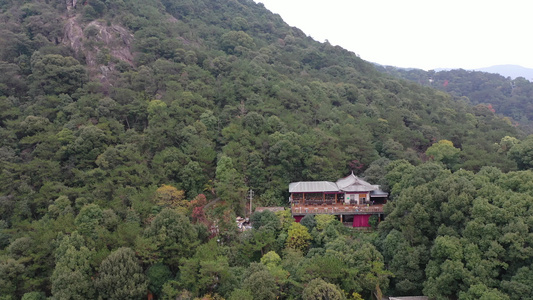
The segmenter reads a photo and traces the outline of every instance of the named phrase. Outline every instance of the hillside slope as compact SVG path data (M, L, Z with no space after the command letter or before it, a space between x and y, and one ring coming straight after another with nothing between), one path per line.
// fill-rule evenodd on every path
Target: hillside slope
M279 204L290 181L338 178L351 170L361 172L379 157L394 159L405 158L416 164L425 159L424 151L436 141L446 139L462 150L462 158L455 167L478 169L487 164L513 169L513 162L495 152L493 145L506 135L517 136L516 128L483 106L472 107L430 88L380 75L373 66L342 48L314 41L252 1L200 1L194 5L176 1L108 2L94 0L85 5L67 6L62 2L3 3L3 28L2 67L6 75L0 88L3 111L1 120L3 127L6 172L2 178L3 195L17 195L17 185L24 184L37 194L44 184L54 182L89 198L114 199L118 190L105 187L121 168L136 168L136 172L113 182L138 189L154 184L169 183L183 189L191 199L213 181L217 193L224 197L220 162L227 162L234 175L231 184L235 187L226 197L237 203L244 190L254 188L266 203ZM37 216L48 206L46 202L30 208ZM88 181L94 172L105 172L106 177ZM48 165L41 171L29 171L33 164Z
M533 83L523 78L517 78L512 80L501 75L478 71L469 71L461 69L435 72L436 71L426 71L418 69L405 70L392 67L379 67L378 69L385 73L401 78L413 81L425 86L429 86L449 93L456 98L466 97L468 102L474 105L489 105L494 109L496 113L510 118L515 122L521 125L527 132L531 132L533 125L533 113L531 104L533 101Z
M245 214L245 192L255 190L255 206L287 206L289 182L305 180L335 180L353 171L391 188L405 186L463 169L461 175L490 166L506 171L530 168L529 151L530 140L523 140L521 130L507 119L498 117L487 104L472 106L441 91L377 72L374 66L341 47L315 41L251 0L206 0L186 1L166 0L8 1L0 1L0 202L0 294L10 298L78 295L82 298L140 298L148 290L159 296L166 281L165 296L176 298L181 293L195 296L221 294L225 296L247 294L239 287L255 288L248 275L281 295L298 299L315 271L332 264L340 268L332 280L355 297L358 292L368 296L380 284L386 289L390 276L376 247L369 240L375 236L355 238L338 222L322 232L313 232L314 244L308 242L310 234L286 215L260 217L266 227L238 236L234 216ZM271 253L275 276L257 261L269 250L287 254L283 263ZM116 289L111 275L116 265L132 273L122 274L131 285ZM289 227L306 232L303 244L292 249ZM398 229L401 222L394 218L386 230ZM421 282L401 292L419 292ZM427 254L433 243L428 239L421 251ZM326 250L338 258L319 259ZM204 211L207 200L221 199ZM405 172L412 176L404 182L400 180ZM317 249L305 256L306 247ZM151 276L150 286L144 276Z

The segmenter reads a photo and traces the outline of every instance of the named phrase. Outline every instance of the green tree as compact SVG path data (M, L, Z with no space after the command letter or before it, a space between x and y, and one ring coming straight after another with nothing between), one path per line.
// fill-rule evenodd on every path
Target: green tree
M261 271L254 272L245 278L243 282L243 289L247 290L252 292L254 300L265 300L276 299L278 292L278 287L276 283L275 279L268 270L259 270Z
M146 275L149 282L148 288L151 292L157 296L161 295L163 285L172 278L172 273L169 268L169 267L163 264L159 263L154 265L153 265L146 271Z
M187 217L172 209L164 208L152 221L149 227L145 231L145 235L153 246L157 249L156 253L163 258L163 262L173 268L176 268L180 259L184 257L187 257L193 253L195 247L198 243L197 238L198 236L197 229L192 225ZM151 256L155 253L147 254Z
M300 224L306 227L309 232L310 232L317 226L317 222L315 218L315 215L306 215L301 219Z
M31 86L30 87L34 95L41 94L59 94L63 93L67 94L71 94L83 85L87 81L87 77L85 69L77 60L72 57L65 57L60 55L52 54L43 55L36 51L31 58L31 65L32 75L30 76L31 82Z
M97 235L97 229L101 225L103 218L103 212L101 208L96 204L90 204L83 207L80 211L75 220L75 224L79 233L86 236L94 239Z
M260 257L265 254L265 252L277 246L276 233L272 229L266 228L261 228L261 229L250 231L245 233L239 236L240 243L238 247L238 252L240 257L243 257L238 261L241 263L248 263Z
M282 211L277 211L275 214L277 215L281 223L281 227L283 231L287 232L290 226L293 222L295 222L290 210L291 209L286 209Z
M529 169L533 167L533 136L528 136L526 139L518 143L514 142L514 143L509 149L507 154L510 159L514 160L517 164L519 169L522 170Z
M30 293L26 293L22 296L21 300L44 300L46 299L46 295L42 292L28 292Z
M307 300L342 300L346 299L342 291L336 286L334 284L328 283L321 279L317 278L309 282L306 287L303 291L302 299Z
M315 216L316 224L316 229L320 231L324 230L330 224L335 220L335 216L333 215L327 215L323 214L325 215L317 215Z
M101 153L105 151L106 147L107 139L105 132L96 126L91 125L87 126L83 126L78 130L76 138L67 146L67 155L77 160L78 166L81 169L89 167L94 167L96 160Z
M215 186L217 195L223 200L227 201L232 204L236 212L239 212L243 210L243 204L246 188L241 174L234 168L232 159L230 157L223 155L218 161L216 169L216 181Z
M184 199L185 194L184 191L178 189L172 186L164 184L156 190L155 195L156 203L161 206L165 207L176 208L184 205L181 203Z
M231 54L236 53L241 53L245 50L254 48L255 46L254 42L252 37L251 37L246 33L242 31L231 31L226 33L221 36L221 49Z
M0 60L7 62L12 62L18 57L22 55L31 55L31 42L27 35L20 33L16 33L12 31L4 29L0 31Z
M399 230L392 229L381 243L381 251L388 265L388 269L395 275L391 280L391 287L395 290L395 294L401 295L416 294L422 294L422 284L425 279L425 274L424 269L427 262L424 258L427 251L424 246L411 246Z
M531 279L533 278L533 272L530 267L525 266L517 270L514 275L510 280L504 280L501 284L502 290L506 291L512 300L525 299L533 299L533 287L529 284Z
M459 155L461 150L454 147L452 142L448 140L441 140L434 144L426 150L426 155L435 161L440 161L450 168L451 168L458 163Z
M266 210L262 212L254 212L250 218L250 220L254 229L258 230L262 228L266 230L276 231L280 229L281 225L280 221L277 215L273 212L269 210Z
M305 283L319 278L325 280L330 283L337 284L341 284L343 276L349 276L348 268L345 265L343 261L338 258L328 254L321 254L315 255L306 261L301 267L301 271L300 280Z
M71 239L63 239L61 247L63 248L67 247L66 251L61 255L56 258L56 265L53 273L51 277L52 291L54 298L59 299L83 299L94 298L96 293L91 277L93 276L93 271L90 264L93 253L87 247L83 246L78 248L74 245L70 243Z
M276 266L280 264L281 262L281 258L277 253L273 251L269 251L269 252L262 256L261 259L261 263L267 266L268 267L269 265Z
M308 231L306 227L298 223L292 223L288 230L288 236L286 242L286 247L290 248L303 251L307 250L308 246L309 246L309 242L312 238Z
M103 260L100 266L98 276L95 281L95 285L101 297L107 299L138 299L145 296L148 286L148 282L136 257L134 252L129 248L119 248Z
M509 296L496 289L492 289L482 284L471 285L467 292L461 292L459 295L459 299L462 300L510 300Z
M375 246L367 242L361 240L357 241L350 240L345 236L341 236L336 239L327 243L324 247L327 254L334 257L342 262L345 266L345 271L347 274L341 277L341 286L343 290L349 293L357 292L363 295L369 295L373 292L381 293L381 289L386 289L389 284L389 278L393 275L390 271L386 270L384 260L382 255Z
M431 250L432 260L427 264L426 273L428 278L424 283L424 293L437 299L445 299L460 292L464 281L467 276L467 272L462 261L463 255L463 248L459 239L448 236L440 236L435 239L435 243Z
M48 213L52 218L56 218L61 215L72 214L74 212L70 201L67 196L60 196L55 200L53 204L51 204L48 208Z
M0 291L2 295L6 295L7 298L11 295L16 295L17 290L22 286L23 282L23 275L25 271L25 266L21 263L14 259L9 258L0 262Z
M235 280L228 263L228 258L222 255L222 248L218 246L216 239L211 239L209 242L198 247L194 256L189 259L182 259L181 262L179 284L195 295L201 295L217 293L226 294L234 288Z
M233 300L250 299L254 299L253 296L252 292L242 289L236 289L232 291L228 299L229 300Z
M511 148L520 142L517 138L508 136L506 136L501 139L499 144L498 145L498 152L501 153L507 154Z

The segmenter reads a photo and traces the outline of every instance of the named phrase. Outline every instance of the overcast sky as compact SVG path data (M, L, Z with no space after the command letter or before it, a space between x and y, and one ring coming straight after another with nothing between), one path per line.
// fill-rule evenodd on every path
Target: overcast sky
M267 9L280 15L288 25L297 27L316 40L323 42L327 39L332 45L339 45L359 55L362 59L372 62L400 67L413 67L428 70L438 68L458 68L471 69L503 64L514 64L533 69L533 2L526 0L501 0L497 1L461 0L434 1L428 0L254 0L264 4Z

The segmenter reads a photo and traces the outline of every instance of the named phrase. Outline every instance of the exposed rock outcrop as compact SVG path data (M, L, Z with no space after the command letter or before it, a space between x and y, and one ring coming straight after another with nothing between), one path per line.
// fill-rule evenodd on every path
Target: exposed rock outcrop
M66 1L67 11L69 11L69 12L74 9L76 8L77 0L64 0Z
M133 55L131 51L131 47L133 40L133 34L123 27L115 24L109 25L100 20L96 20L84 25L79 21L77 16L73 16L66 21L64 33L63 44L67 45L74 50L78 59L84 59L89 71L90 78L99 80L104 85L112 84L109 76L113 72L118 61L122 61L132 65L133 63ZM75 0L66 2L75 5Z

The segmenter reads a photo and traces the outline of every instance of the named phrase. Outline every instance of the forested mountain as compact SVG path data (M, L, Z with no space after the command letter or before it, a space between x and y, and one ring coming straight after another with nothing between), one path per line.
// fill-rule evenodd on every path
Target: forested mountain
M533 190L530 184L533 142L509 119L498 117L487 101L472 107L469 101L432 88L378 72L374 66L340 47L315 41L253 1L245 0L84 0L0 1L0 169L0 299L61 299L80 298L139 299L150 293L160 299L317 299L326 294L332 299L370 298L371 293L426 294L439 299L475 299L482 297L521 299L533 296L528 284L532 272L531 229L533 217L530 211ZM287 212L253 214L254 230L238 233L234 216L244 214L246 190L255 190L254 206L286 206L288 182L306 180L336 180L352 171L391 190L393 199L387 220L372 234L353 233L336 220L318 217L298 225Z
M444 71L426 71L418 69L402 69L391 67L383 67L381 66L377 68L383 72L402 78L413 81L425 86L429 86L449 93L456 98L467 97L472 105L476 105L480 104L491 107L496 114L503 115L511 118L513 123L519 123L526 131L531 133L533 129L533 83L522 77L513 79L496 74L479 71L470 71L459 69Z

